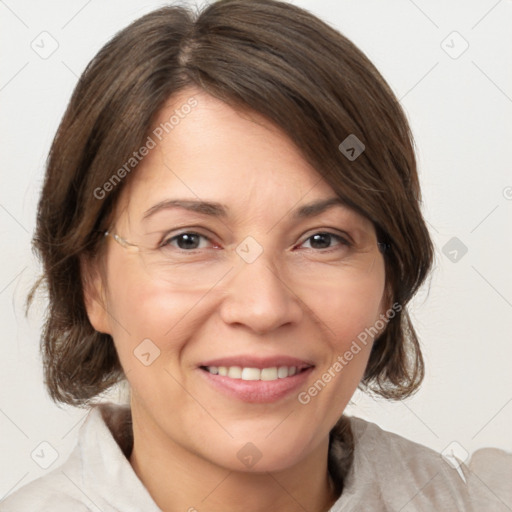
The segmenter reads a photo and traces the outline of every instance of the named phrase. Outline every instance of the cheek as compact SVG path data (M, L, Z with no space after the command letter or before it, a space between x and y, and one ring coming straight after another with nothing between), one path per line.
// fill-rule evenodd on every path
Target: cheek
M385 283L384 265L382 264L374 266L370 272L363 274L345 276L336 283L329 284L322 294L311 294L311 308L318 312L318 317L330 335L334 349L338 352L344 352L354 339L357 339L359 335L366 332L377 323L383 310Z
M364 374L374 341L382 330L382 320L385 279L384 264L363 275L353 275L353 280L345 274L344 279L328 286L323 294L311 295L311 307L317 314L318 319L325 329L325 356L314 380L298 396L299 403L313 408L319 416L326 418L325 424L329 429L339 418L360 382Z
M178 340L182 337L178 333L186 322L181 321L197 302L196 294L184 292L171 293L165 283L153 281L136 267L136 262L117 261L113 258L109 270L107 306L112 335L122 364L126 372L140 367L139 353L150 353L150 359L154 358L153 368L159 367L168 355L175 355L180 349Z

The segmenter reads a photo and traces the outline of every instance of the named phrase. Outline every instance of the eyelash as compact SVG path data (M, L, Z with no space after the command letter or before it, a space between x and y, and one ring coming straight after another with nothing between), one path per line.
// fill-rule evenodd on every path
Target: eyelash
M353 245L348 239L338 234L327 231L317 231L308 237L300 244L294 248L299 246L310 240L317 235L327 235L337 240L341 246L351 248ZM193 231L185 231L168 238L163 240L163 241L160 245L161 248L165 248L180 237L184 235L193 235L198 236L207 240L211 243L213 243L209 237L200 233ZM307 248L316 252L320 252L324 253L331 252L339 246L335 246L322 249ZM194 249L188 250L174 247L181 252L193 253L204 249Z
M305 239L303 243L311 239L316 235L327 235L335 239L339 242L339 245L344 246L349 248L352 247L352 243L350 242L344 237L338 234L333 233L328 231L319 231L314 233ZM337 246L333 246L335 247L331 247L324 249L316 249L310 248L316 252L330 252L336 250Z

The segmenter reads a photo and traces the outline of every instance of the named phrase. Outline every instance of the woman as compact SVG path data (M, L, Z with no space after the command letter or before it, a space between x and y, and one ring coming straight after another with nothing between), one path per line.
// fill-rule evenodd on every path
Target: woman
M368 59L343 36L304 10L273 0L220 0L196 15L181 7L167 7L144 16L114 37L94 58L79 81L52 146L39 208L35 244L43 261L50 302L43 338L46 384L54 401L93 408L80 432L78 446L65 464L8 497L0 506L5 511L40 510L198 511L237 510L481 510L493 503L463 464L455 470L438 454L359 419L342 414L357 387L394 400L415 392L423 379L423 359L406 306L428 274L432 261L432 244L420 210L420 190L408 124L393 93ZM100 395L124 378L130 383L130 407L95 403Z

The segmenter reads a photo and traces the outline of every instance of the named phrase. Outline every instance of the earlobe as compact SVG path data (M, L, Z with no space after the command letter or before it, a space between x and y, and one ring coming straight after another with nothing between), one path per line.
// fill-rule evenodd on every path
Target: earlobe
M94 329L99 332L107 334L111 334L110 323L109 325L106 303L106 297L103 279L99 269L97 267L97 263L85 258L81 258L80 263L84 305L90 322Z

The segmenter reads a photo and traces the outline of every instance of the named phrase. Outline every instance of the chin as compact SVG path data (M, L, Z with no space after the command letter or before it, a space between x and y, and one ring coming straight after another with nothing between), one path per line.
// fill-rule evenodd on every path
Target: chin
M252 437L253 440L241 441L240 438L232 440L219 450L218 448L208 454L208 459L217 466L221 466L231 471L257 473L282 471L294 466L300 462L308 453L308 447L312 448L311 443L311 436L303 436L290 439L289 432L279 435L275 434L275 438L271 440L272 434L265 440L266 434L259 433Z

